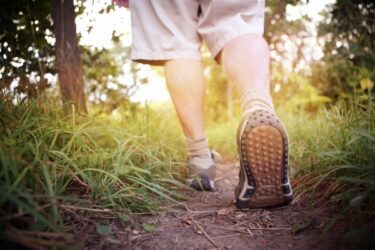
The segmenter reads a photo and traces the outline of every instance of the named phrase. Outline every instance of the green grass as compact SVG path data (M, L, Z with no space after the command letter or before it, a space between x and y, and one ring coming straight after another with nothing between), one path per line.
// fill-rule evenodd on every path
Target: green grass
M328 108L324 108L313 114L305 112L281 112L282 117L289 131L291 144L290 162L294 181L294 189L297 200L304 197L314 198L306 201L312 206L318 207L330 202L341 206L341 214L334 218L329 227L339 222L339 217L344 218L346 227L343 239L352 248L368 249L375 244L373 238L369 236L375 232L375 181L375 104L367 101L363 102L355 98L350 100L342 101ZM326 228L326 232L331 229Z
M347 233L345 237L353 244L369 242L367 236L375 231L375 173L375 104L368 99L354 98L343 100L328 107L321 107L318 111L310 112L302 110L283 110L281 106L278 113L288 130L290 141L290 166L293 185L296 201L302 201L313 207L323 206L330 202L342 208L340 216L346 219ZM239 118L223 124L209 124L208 136L212 146L228 159L234 159L236 151L235 135ZM337 222L338 217L332 221L332 225Z
M347 209L351 207L357 207L374 202L375 194L375 104L355 97L349 100L343 100L329 107L322 106L319 110L312 112L301 110L285 110L281 108L277 111L288 130L290 141L290 153L291 171L295 186L296 199L309 192L319 192L322 200L314 201L316 205L329 199L342 205ZM207 133L208 137L213 148L223 154L224 158L230 160L234 160L237 154L235 137L239 118L223 123L209 123Z
M43 106L39 107L41 102L20 104L16 106L8 102L0 102L0 186L1 190L0 203L0 233L4 234L10 228L39 232L43 231L64 232L64 219L62 215L68 205L80 208L101 209L110 209L125 214L142 211L151 212L156 211L165 200L173 201L183 197L178 190L185 186L181 183L183 169L183 143L176 121L171 122L162 118L161 114L156 114L148 109L142 109L125 119L122 115L116 119L105 115L84 117L75 115L65 117L61 115L57 104L43 100Z
M59 105L50 100L43 100L43 105L39 102L14 105L8 102L0 102L0 186L1 190L0 203L0 234L9 236L9 228L17 229L17 232L55 232L62 233L66 230L64 216L69 206L81 209L108 209L121 219L132 213L139 212L154 212L166 201L171 201L182 198L180 191L184 186L182 182L185 169L184 162L185 157L183 136L175 114L168 107L165 111L161 106L156 110L145 108L138 108L130 112L122 111L113 117L109 115L72 116L66 117L61 115ZM340 205L343 213L348 219L349 235L361 232L366 235L367 226L372 223L365 218L374 218L375 177L375 104L366 102L355 100L343 101L331 107L321 109L315 112L278 110L278 112L288 129L291 143L290 157L292 177L297 201L309 193L315 193L320 199L311 201L311 205L315 206L330 201ZM237 153L235 137L238 118L225 123L216 123L208 121L207 132L211 147L223 155L225 160L234 160ZM43 241L31 244L48 244Z
M296 191L300 194L311 191L317 191L324 184L329 184L328 190L326 194L327 197L339 190L332 198L338 202L344 202L351 206L358 203L361 196L361 202L365 202L374 198L373 194L375 186L375 104L362 103L355 101L350 102L342 102L328 109L322 109L316 113L312 114L301 112L284 112L282 115L290 133L291 149L291 159L294 178L303 180L303 185L298 185Z
M349 100L341 101L329 107L321 107L318 111L310 112L302 110L284 110L280 108L277 112L288 130L290 142L290 157L292 177L296 185L295 192L298 197L308 192L316 192L325 191L322 199L332 198L332 200L349 206L358 206L374 199L375 183L375 104L367 101L362 101L355 98ZM207 134L210 140L212 147L221 153L228 159L234 159L237 154L235 136L239 118L221 124L209 123Z
M224 123L210 122L207 126L206 135L209 141L211 148L219 152L224 160L229 161L234 161L237 155L236 136L237 128L239 119L233 119L229 121Z

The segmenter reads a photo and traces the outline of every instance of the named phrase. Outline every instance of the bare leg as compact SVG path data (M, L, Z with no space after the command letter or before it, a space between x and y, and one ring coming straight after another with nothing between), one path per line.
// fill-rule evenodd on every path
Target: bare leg
M165 69L168 89L172 98L177 114L186 137L192 140L204 138L204 107L205 84L203 74L203 68L201 62L197 60L171 60L166 62ZM246 93L249 91L257 92L265 96L270 100L269 87L269 51L267 43L262 36L255 34L248 34L235 39L227 44L224 48L221 54L221 61L230 78L241 93Z
M236 201L236 205L241 208L250 207L252 208L284 205L289 204L292 200L292 191L287 173L288 169L288 141L286 129L278 118L274 113L273 108L272 99L269 92L269 49L265 40L260 35L252 34L248 34L237 38L228 43L224 48L221 54L221 61L230 78L243 96L244 101L243 106L243 117L239 125L237 142L239 150L241 168L239 182L235 190Z
M270 55L268 45L261 35L255 34L247 34L239 37L229 42L222 51L220 60L229 77L242 95L250 91L264 96L265 101L272 102L272 101L269 91L270 84L269 59Z
M171 60L166 62L165 67L165 73L167 81L167 86L171 96L184 133L186 137L192 140L201 139L205 137L204 132L204 106L205 84L202 65L200 61L196 60Z
M186 137L188 156L188 175L186 181L188 185L198 190L212 191L214 188L215 166L204 132L204 107L205 85L203 74L203 70L201 62L197 60L171 60L165 63L165 70L168 88L184 133Z

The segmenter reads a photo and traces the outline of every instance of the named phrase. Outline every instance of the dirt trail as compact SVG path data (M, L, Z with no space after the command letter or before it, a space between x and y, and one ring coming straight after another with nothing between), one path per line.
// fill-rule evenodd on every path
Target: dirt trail
M216 192L191 192L192 200L183 203L179 206L171 207L168 212L160 215L142 215L134 219L132 230L118 239L117 244L104 244L106 249L242 249L331 249L337 247L337 233L328 237L318 238L324 227L335 212L335 208L311 209L297 200L287 207L267 209L240 210L236 209L233 203L234 196L233 191L238 179L238 167L233 164L219 164L218 169L216 187ZM144 222L156 225L154 231L147 233L142 226ZM103 247L103 243L92 247L96 249L99 245Z

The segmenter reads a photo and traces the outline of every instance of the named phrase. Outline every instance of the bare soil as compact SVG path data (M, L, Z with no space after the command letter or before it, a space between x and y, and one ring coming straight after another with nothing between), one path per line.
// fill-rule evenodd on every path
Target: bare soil
M166 205L166 211L157 215L141 214L131 218L132 223L126 223L115 220L111 221L112 230L110 234L86 238L84 242L90 242L84 247L90 249L334 249L343 248L339 241L343 228L336 224L334 229L324 234L324 230L330 222L332 218L338 214L337 208L330 206L312 208L308 199L295 199L290 206L266 209L251 209L240 210L235 207L233 190L238 180L238 173L239 167L232 163L218 165L216 192L194 192L188 193L192 199L176 205Z

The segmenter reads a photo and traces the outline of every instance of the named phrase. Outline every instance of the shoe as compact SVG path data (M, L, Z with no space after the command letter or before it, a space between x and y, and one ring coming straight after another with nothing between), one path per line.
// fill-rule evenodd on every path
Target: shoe
M259 109L244 115L239 125L237 133L237 143L240 160L239 182L235 190L236 204L237 208L260 208L287 205L292 201L293 197L292 190L288 175L288 136L285 127L274 113L265 109Z
M214 151L211 151L211 155L212 163L209 167L210 168L203 168L199 167L200 165L201 158L198 156L190 157L188 160L188 177L186 181L187 185L188 185L196 190L201 191L213 191L214 189L214 181L216 170L216 162L220 159L220 155Z

